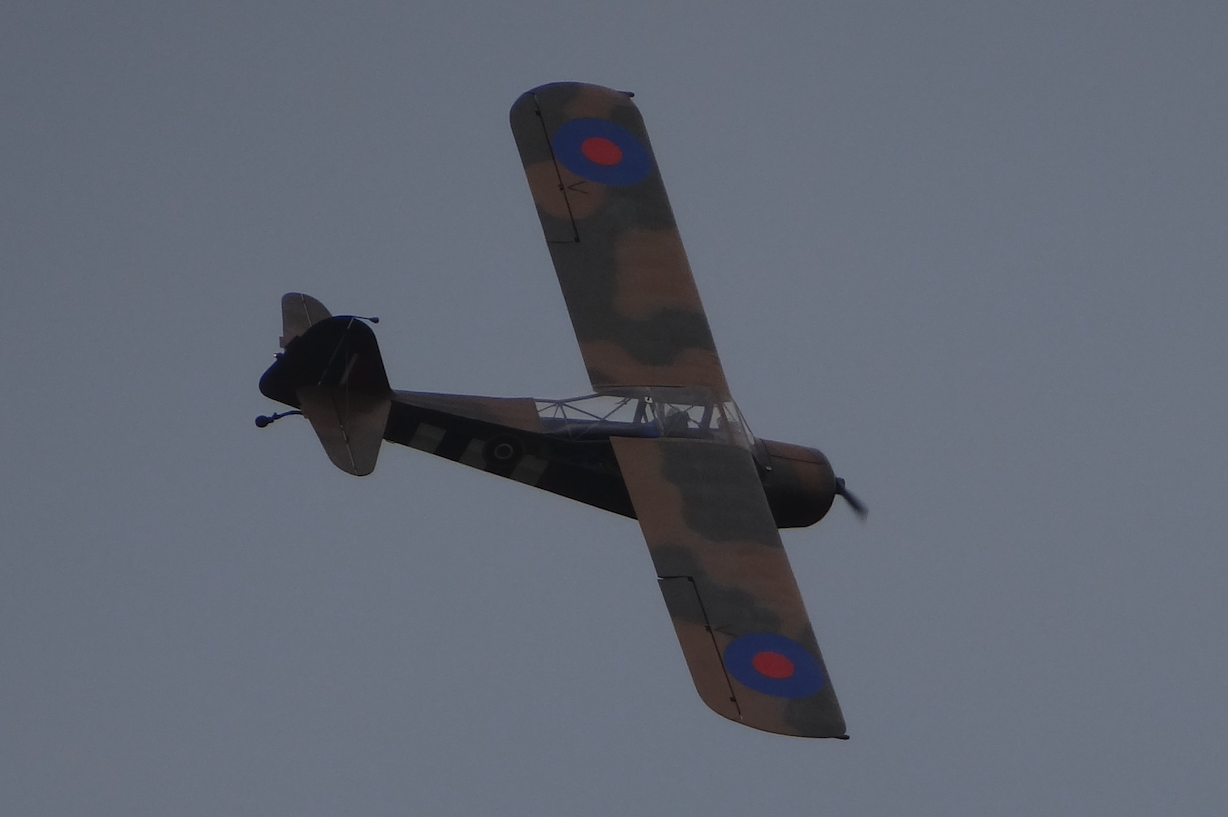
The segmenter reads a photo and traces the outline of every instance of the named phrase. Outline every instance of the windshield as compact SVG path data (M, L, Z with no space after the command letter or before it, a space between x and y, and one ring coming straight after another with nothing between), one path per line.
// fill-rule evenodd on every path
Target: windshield
M536 400L537 411L547 431L577 439L613 436L674 437L704 439L750 448L753 440L733 401L717 402L706 389L648 388L617 394L592 395L559 401Z

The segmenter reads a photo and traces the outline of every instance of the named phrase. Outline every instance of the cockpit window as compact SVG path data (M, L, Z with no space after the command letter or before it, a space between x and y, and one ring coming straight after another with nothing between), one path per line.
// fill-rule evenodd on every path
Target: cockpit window
M536 401L537 410L547 431L565 435L572 439L599 438L611 436L667 437L703 439L750 448L754 441L733 401L717 402L706 389L649 388L610 394L593 395L558 401Z

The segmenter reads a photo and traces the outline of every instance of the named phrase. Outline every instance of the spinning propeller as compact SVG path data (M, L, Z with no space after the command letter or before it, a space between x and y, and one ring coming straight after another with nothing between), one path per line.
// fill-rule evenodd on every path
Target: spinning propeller
M836 494L842 496L859 518L864 520L868 515L868 509L852 492L847 489L843 478L837 478L837 489Z

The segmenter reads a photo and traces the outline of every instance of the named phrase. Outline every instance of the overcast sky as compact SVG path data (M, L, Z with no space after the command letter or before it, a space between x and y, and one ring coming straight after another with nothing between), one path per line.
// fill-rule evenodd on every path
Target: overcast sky
M1228 229L1228 6L1220 2L753 2L65 3L6 2L0 12L0 311L0 813L7 816L840 814L1215 815L1227 800L1228 376ZM587 381L506 120L519 93L554 80L581 80L637 92L734 394L757 435L820 447L872 511L865 525L839 504L824 522L784 537L853 737L849 742L799 740L752 731L710 713L693 690L636 523L397 446L386 446L374 476L353 479L331 466L306 423L295 417L257 431L251 418L275 408L255 387L278 345L280 294L305 290L339 313L375 314L388 374L399 389L567 398L587 391Z

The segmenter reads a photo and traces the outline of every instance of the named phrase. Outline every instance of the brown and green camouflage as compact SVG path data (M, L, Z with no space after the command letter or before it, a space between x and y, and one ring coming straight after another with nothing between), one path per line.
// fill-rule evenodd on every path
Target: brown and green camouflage
M511 127L591 382L597 392L624 386L707 387L719 398L729 393L702 305L641 117L629 94L591 85L556 82L521 95L510 112ZM607 184L579 175L555 157L554 138L563 124L579 119L609 122L640 144L650 161L643 179L631 185Z
M753 437L732 400L641 117L628 94L590 85L556 83L529 91L513 105L510 122L595 395L565 400L480 397L391 390L371 327L356 317L330 315L320 302L295 292L283 298L283 352L261 379L261 392L306 414L334 464L352 474L370 473L384 439L639 520L667 607L698 693L713 710L730 719L768 732L809 737L846 737L843 716L777 529L810 525L824 517L838 494L861 510L818 450Z

